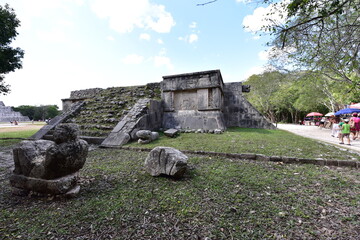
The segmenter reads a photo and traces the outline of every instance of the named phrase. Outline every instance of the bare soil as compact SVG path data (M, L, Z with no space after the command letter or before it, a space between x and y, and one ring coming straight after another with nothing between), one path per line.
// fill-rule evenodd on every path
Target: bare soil
M0 125L0 133L10 132L17 131L23 131L39 129L43 127L45 125L41 124L23 123L18 124L20 125L1 124Z

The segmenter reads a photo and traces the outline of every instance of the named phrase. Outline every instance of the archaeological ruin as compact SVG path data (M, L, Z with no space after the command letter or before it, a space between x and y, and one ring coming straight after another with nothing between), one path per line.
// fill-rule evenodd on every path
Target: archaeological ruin
M29 117L25 116L24 117L21 113L13 111L13 109L9 106L5 106L4 102L2 101L0 101L0 122L4 122L23 121L30 121Z
M55 118L47 125L32 137L36 139L50 139L52 130L60 123L75 123L79 125L81 132L81 137L91 143L97 143L104 147L115 147L120 146L132 140L137 140L136 132L140 130L163 131L170 129L177 129L183 132L206 132L223 131L230 127L258 128L275 129L274 125L266 120L246 99L243 94L250 91L250 86L244 85L240 82L224 83L219 69L207 71L181 74L168 76L164 76L160 83L150 83L144 86L122 87L116 87L105 89L98 88L75 91L71 92L70 98L63 99L63 113Z

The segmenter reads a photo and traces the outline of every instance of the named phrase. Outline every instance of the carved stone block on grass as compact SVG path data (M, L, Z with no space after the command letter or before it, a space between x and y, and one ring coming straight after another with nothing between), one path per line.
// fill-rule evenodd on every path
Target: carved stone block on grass
M165 136L173 138L177 137L179 133L179 130L177 129L169 129L165 131L164 134Z
M139 130L136 134L137 137L139 138L138 143L142 144L146 144L151 142L159 138L159 133L157 132L152 132L149 130Z
M177 178L181 178L187 170L187 163L188 157L184 154L178 150L170 147L156 147L149 153L145 161L145 168L148 173L153 176L168 175Z
M15 166L14 174L10 178L10 183L13 187L29 191L51 194L65 194L70 191L73 195L79 190L79 186L77 185L78 171L84 166L88 151L88 146L87 142L78 138L79 128L74 124L60 124L55 128L54 135L55 142L45 140L29 141L23 141L18 146L13 149L13 153Z

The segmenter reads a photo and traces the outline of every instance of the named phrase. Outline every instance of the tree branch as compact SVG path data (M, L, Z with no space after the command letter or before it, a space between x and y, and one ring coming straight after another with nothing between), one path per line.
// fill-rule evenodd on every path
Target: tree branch
M202 6L216 2L218 0L213 0L211 1L206 2L204 3L198 4L195 6Z

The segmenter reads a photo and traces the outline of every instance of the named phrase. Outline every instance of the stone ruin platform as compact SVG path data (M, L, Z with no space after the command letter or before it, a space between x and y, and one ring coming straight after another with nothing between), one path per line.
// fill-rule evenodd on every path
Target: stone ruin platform
M56 119L39 131L41 133L33 135L34 139L49 139L51 131L60 123L64 122L79 124L81 132L80 138L85 139L90 143L95 143L105 147L119 147L130 141L137 140L136 134L137 130L146 130L155 131L171 129L175 129L187 131L194 130L205 132L223 131L230 127L277 129L262 114L249 103L243 94L250 91L250 86L244 85L240 82L224 83L220 70L206 71L164 76L161 83L150 83L144 86L122 87L103 89L90 89L73 91L70 98L63 99L63 106L64 112L62 116Z

